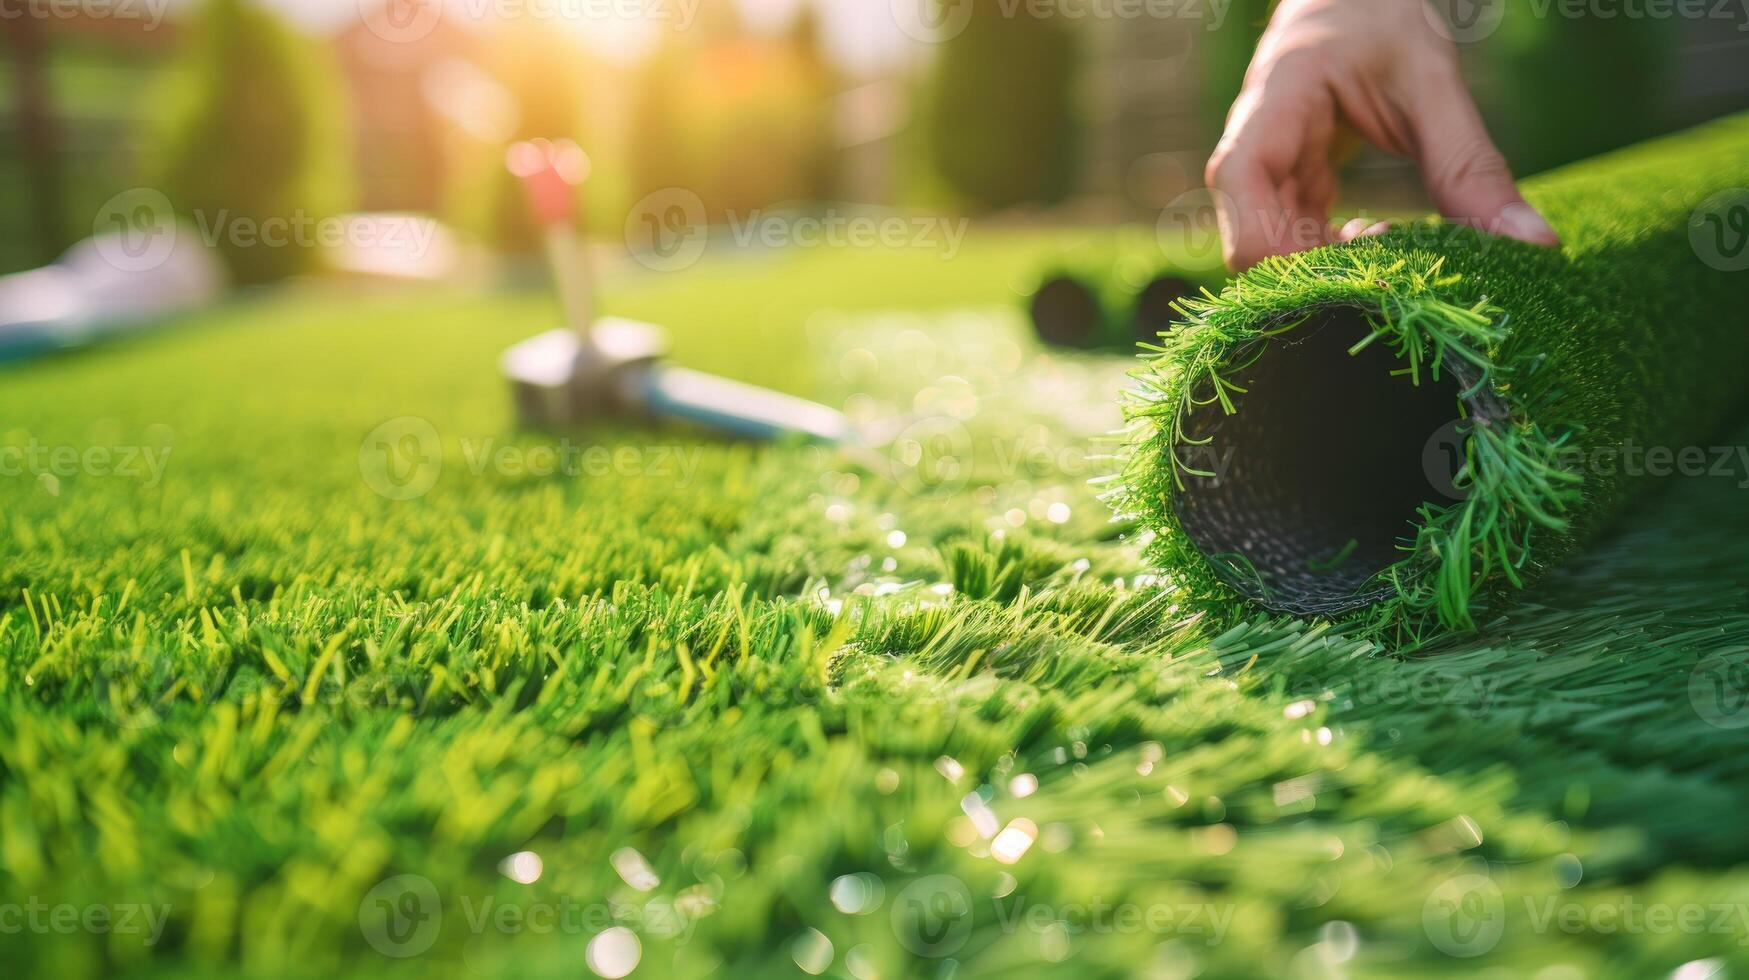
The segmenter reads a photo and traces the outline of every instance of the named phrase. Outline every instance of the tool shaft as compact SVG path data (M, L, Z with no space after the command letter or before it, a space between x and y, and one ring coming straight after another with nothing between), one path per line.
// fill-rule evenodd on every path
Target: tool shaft
M851 435L850 423L842 413L823 405L778 392L687 369L657 364L650 366L641 379L642 391L634 396L646 410L658 416L676 418L746 438L767 439L796 435L829 442L841 442Z
M593 278L584 255L584 249L580 239L573 228L567 224L552 224L546 228L547 251L551 270L561 300L567 325L581 336L588 338L596 318L594 300Z

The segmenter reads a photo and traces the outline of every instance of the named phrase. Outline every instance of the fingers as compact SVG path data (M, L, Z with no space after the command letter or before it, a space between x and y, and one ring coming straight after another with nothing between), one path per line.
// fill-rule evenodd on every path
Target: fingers
M1245 152L1211 160L1208 182L1218 192L1214 196L1222 241L1223 257L1228 267L1236 271L1248 268L1262 258L1275 253L1271 246L1272 230L1265 221L1269 216L1283 213L1284 209L1275 180L1254 157Z
M1361 237L1370 237L1380 235L1389 230L1392 225L1387 221L1374 221L1368 218L1358 217L1345 223L1334 235L1334 240L1345 243Z
M1237 103L1224 138L1211 159L1205 176L1214 193L1226 264L1240 271L1271 255L1286 254L1323 243L1328 237L1326 212L1335 194L1335 178L1328 165L1329 134L1334 128L1334 111L1326 102L1322 109L1303 98L1284 98L1280 87L1265 85L1247 92Z
M1553 247L1561 245L1555 229L1521 196L1507 163L1487 133L1473 100L1454 70L1449 73L1440 72L1419 87L1412 119L1416 140L1416 153L1427 189L1439 211L1449 220L1534 244Z

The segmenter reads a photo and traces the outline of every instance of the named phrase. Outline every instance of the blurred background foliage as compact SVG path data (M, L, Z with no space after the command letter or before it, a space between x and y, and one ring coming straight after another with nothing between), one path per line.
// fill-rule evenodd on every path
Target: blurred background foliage
M926 112L931 163L958 201L983 210L1031 203L1056 204L1075 192L1081 141L1076 100L1082 41L1068 21L1029 15L1003 16L1004 0L975 0L966 30L943 45L928 85Z
M192 225L209 224L222 214L256 222L301 214L317 220L343 212L353 199L343 94L329 51L315 40L292 31L278 16L243 0L208 0L184 57L186 65L175 77L177 85L163 96L169 110L166 130L153 141L145 173ZM234 280L243 284L270 282L312 269L314 242L293 236L289 248L238 247L230 236L220 235L218 245Z
M823 0L703 0L690 20L555 22L528 5L450 5L433 30L411 39L384 36L375 6L350 0L169 0L161 22L146 16L156 5L106 5L109 15L8 18L0 65L6 99L0 129L0 272L40 265L91 231L110 197L141 185L166 191L187 212L320 217L346 209L431 213L496 255L530 254L537 240L501 164L506 144L521 137L572 137L594 160L586 219L597 234L617 239L635 201L673 187L695 192L713 224L765 208L809 209L845 203L983 215L1014 211L1061 224L1147 220L1180 193L1193 189L1271 6L1266 0L1184 6L1175 18L1065 17L1071 7L986 0L918 0L940 24L970 18L941 44L911 36L892 4ZM1462 49L1473 84L1504 150L1526 174L1749 105L1737 22L1535 17L1529 0L1514 0L1496 33ZM1412 169L1402 161L1366 153L1350 169L1345 206L1409 209L1425 206ZM280 249L227 257L244 283L307 272L310 256ZM381 0L405 18L437 0Z
M1684 125L1716 113L1708 110L1705 91L1696 91L1681 59L1682 27L1676 20L1587 19L1563 21L1505 18L1480 54L1485 59L1477 72L1479 92L1504 152L1522 173L1537 172L1670 131L1672 110Z

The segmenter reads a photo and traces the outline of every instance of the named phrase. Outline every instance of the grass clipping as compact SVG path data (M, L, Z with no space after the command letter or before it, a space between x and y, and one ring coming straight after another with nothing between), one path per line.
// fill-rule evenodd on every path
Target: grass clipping
M1717 463L1705 442L1742 413L1743 378L1749 359L1749 116L1737 116L1543 175L1524 184L1525 193L1564 236L1562 250L1541 249L1429 219L1372 239L1264 261L1221 291L1177 304L1183 319L1145 352L1126 401L1128 440L1109 498L1120 512L1153 531L1147 553L1191 606L1224 618L1253 603L1278 612L1361 621L1413 637L1438 628L1465 629L1562 558L1680 460L1687 475L1701 475Z

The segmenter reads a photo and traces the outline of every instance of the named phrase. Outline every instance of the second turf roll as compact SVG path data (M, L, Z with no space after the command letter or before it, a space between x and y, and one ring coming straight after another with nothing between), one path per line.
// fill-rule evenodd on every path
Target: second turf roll
M1148 553L1194 606L1225 612L1251 604L1298 615L1352 618L1401 632L1474 627L1479 614L1563 558L1680 458L1691 464L1725 424L1743 417L1749 360L1749 114L1586 161L1524 182L1525 194L1562 234L1564 247L1550 251L1430 219L1376 238L1266 261L1234 280L1216 299L1184 299L1181 323L1153 347L1125 403L1131 423L1123 473L1109 496L1120 510L1156 532Z

